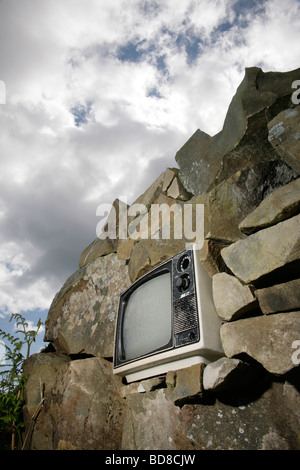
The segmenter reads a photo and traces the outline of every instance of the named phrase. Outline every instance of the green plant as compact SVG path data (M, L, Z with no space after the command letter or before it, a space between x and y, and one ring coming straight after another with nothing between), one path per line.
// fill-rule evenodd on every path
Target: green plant
M9 449L9 441L11 435L11 443L10 448L13 450L17 448L21 450L22 444L22 430L24 426L22 410L24 389L28 378L23 369L24 361L29 358L31 345L35 340L42 323L39 319L36 330L30 330L26 321L21 314L13 314L10 319L15 321L17 329L14 336L0 329L0 337L4 340L6 352L5 355L5 364L0 364L0 444L2 449Z

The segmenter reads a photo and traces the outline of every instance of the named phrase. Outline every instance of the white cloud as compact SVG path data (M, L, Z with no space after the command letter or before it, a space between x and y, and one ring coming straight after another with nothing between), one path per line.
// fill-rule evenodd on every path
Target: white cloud
M1 0L0 5L0 79L6 84L6 105L0 104L0 281L0 312L7 314L16 311L47 309L54 295L69 274L76 270L80 252L96 237L96 207L124 194L131 203L168 166L176 166L175 153L198 127L212 135L221 129L229 103L243 77L245 67L257 65L266 70L288 70L299 67L297 45L300 41L299 4L296 0L277 0L242 2L238 0L164 0L160 1L138 0L54 0L42 2L38 0Z

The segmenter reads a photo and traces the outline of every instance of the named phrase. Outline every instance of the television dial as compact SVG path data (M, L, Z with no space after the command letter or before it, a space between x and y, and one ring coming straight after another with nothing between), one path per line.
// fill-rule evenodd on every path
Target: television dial
M188 289L190 285L190 278L188 274L182 274L176 281L176 286L179 291L182 292Z
M190 263L190 259L188 255L186 254L179 258L179 260L177 266L178 271L183 272L188 268Z

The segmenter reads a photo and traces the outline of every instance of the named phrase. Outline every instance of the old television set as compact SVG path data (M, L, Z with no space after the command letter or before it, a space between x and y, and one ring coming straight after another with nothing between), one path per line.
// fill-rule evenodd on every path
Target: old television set
M190 248L163 262L134 282L120 297L115 336L114 363L114 374L124 376L128 383L163 374L169 371L188 367L197 363L208 363L215 360L224 355L220 337L221 320L215 311L212 295L212 281L200 261L199 250L193 244Z

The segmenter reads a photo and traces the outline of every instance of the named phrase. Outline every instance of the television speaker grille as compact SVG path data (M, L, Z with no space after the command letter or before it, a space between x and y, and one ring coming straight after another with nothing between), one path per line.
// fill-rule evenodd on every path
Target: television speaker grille
M198 328L198 319L196 298L194 294L190 294L180 299L174 301L174 333L175 335L191 329Z

